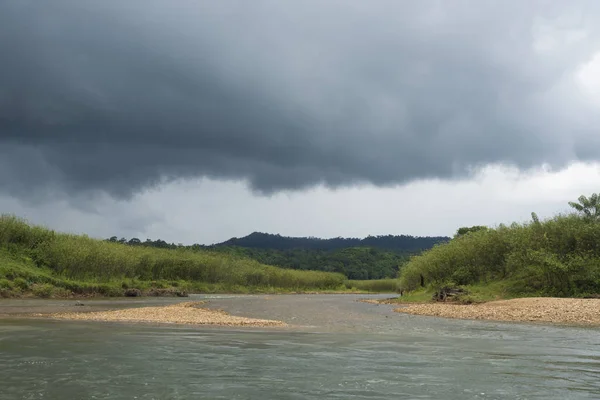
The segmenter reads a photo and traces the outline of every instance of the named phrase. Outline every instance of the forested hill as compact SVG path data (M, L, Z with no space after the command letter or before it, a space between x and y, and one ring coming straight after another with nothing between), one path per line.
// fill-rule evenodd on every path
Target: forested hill
M435 244L449 241L449 237L417 237L402 235L370 236L362 239L356 238L341 238L323 239L311 237L285 237L280 235L255 232L243 238L235 238L209 246L196 244L188 245L168 243L162 239L141 241L137 238L127 239L114 236L106 240L129 245L165 248L186 248L192 250L205 250L221 253L228 253L253 259L261 263L290 269L313 270L342 273L351 279L368 279L395 278L399 270L408 260L410 256L432 248Z
M354 247L368 247L403 253L410 252L418 252L432 248L435 244L449 241L450 237L417 237L405 235L397 235L369 236L363 239L357 238L339 238L324 239L313 237L288 237L277 234L272 234L255 232L247 236L240 238L232 238L224 242L212 245L216 247L222 246L227 247L232 246L259 249L289 250L298 249L328 251Z

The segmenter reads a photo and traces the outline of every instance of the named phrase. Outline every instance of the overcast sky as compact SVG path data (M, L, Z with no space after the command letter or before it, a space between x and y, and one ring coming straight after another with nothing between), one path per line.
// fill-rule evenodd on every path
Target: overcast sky
M357 0L249 1L68 0L4 0L0 4L0 209L56 229L105 237L114 235L193 243L211 243L257 231L306 236L362 236L378 234L451 235L460 226L528 220L531 210L543 217L566 211L566 202L598 190L600 149L600 1L590 1Z

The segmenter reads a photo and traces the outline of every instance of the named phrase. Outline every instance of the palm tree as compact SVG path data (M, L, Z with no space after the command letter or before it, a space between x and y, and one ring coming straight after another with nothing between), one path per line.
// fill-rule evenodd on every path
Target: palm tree
M583 195L578 198L578 202L569 202L570 206L579 212L583 214L584 218L595 220L600 219L600 196L594 192L589 198Z

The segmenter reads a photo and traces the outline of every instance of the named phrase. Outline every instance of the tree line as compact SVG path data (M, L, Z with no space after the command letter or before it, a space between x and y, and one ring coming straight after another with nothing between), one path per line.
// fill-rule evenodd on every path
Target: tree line
M343 273L348 279L365 280L389 278L396 278L400 269L408 260L411 255L417 254L438 244L446 242L450 239L446 237L417 237L402 235L369 236L363 239L355 238L343 238L323 239L312 237L287 237L279 235L255 232L243 238L235 238L209 246L197 244L189 245L170 243L160 239L156 240L147 239L143 241L137 238L126 239L113 236L107 241L136 246L142 246L172 249L179 248L194 250L206 250L221 253L233 254L250 258L264 264L276 266L288 269L321 271Z
M408 260L411 253L397 253L369 247L355 247L329 251L319 250L295 249L288 250L258 249L239 247L216 247L213 251L229 253L251 258L261 263L290 269L303 270L313 270L329 272L338 272L344 274L348 279L357 280L368 280L390 278L397 278L400 269Z
M345 238L341 237L326 239L314 237L289 237L276 234L271 234L259 232L255 232L247 236L240 238L232 238L222 243L219 243L213 246L235 246L251 248L273 249L282 251L296 249L319 250L328 251L354 247L369 247L392 251L404 252L409 251L420 251L428 249L439 243L447 242L450 238L441 236L439 237L419 237L407 235L388 235L368 236L365 238Z

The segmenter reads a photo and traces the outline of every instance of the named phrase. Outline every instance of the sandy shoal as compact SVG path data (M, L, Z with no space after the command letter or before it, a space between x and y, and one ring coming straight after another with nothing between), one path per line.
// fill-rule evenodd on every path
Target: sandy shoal
M90 312L77 312L55 313L46 316L58 319L77 320L100 321L141 322L168 323L202 325L239 326L255 326L259 327L278 326L286 326L286 324L280 321L249 318L230 315L223 311L197 307L204 302L185 302L166 306L145 307L106 311Z
M403 313L450 318L465 319L532 322L544 322L562 324L593 325L600 325L600 299L545 298L521 298L509 300L494 301L481 304L465 305L446 303L411 304L394 310Z

